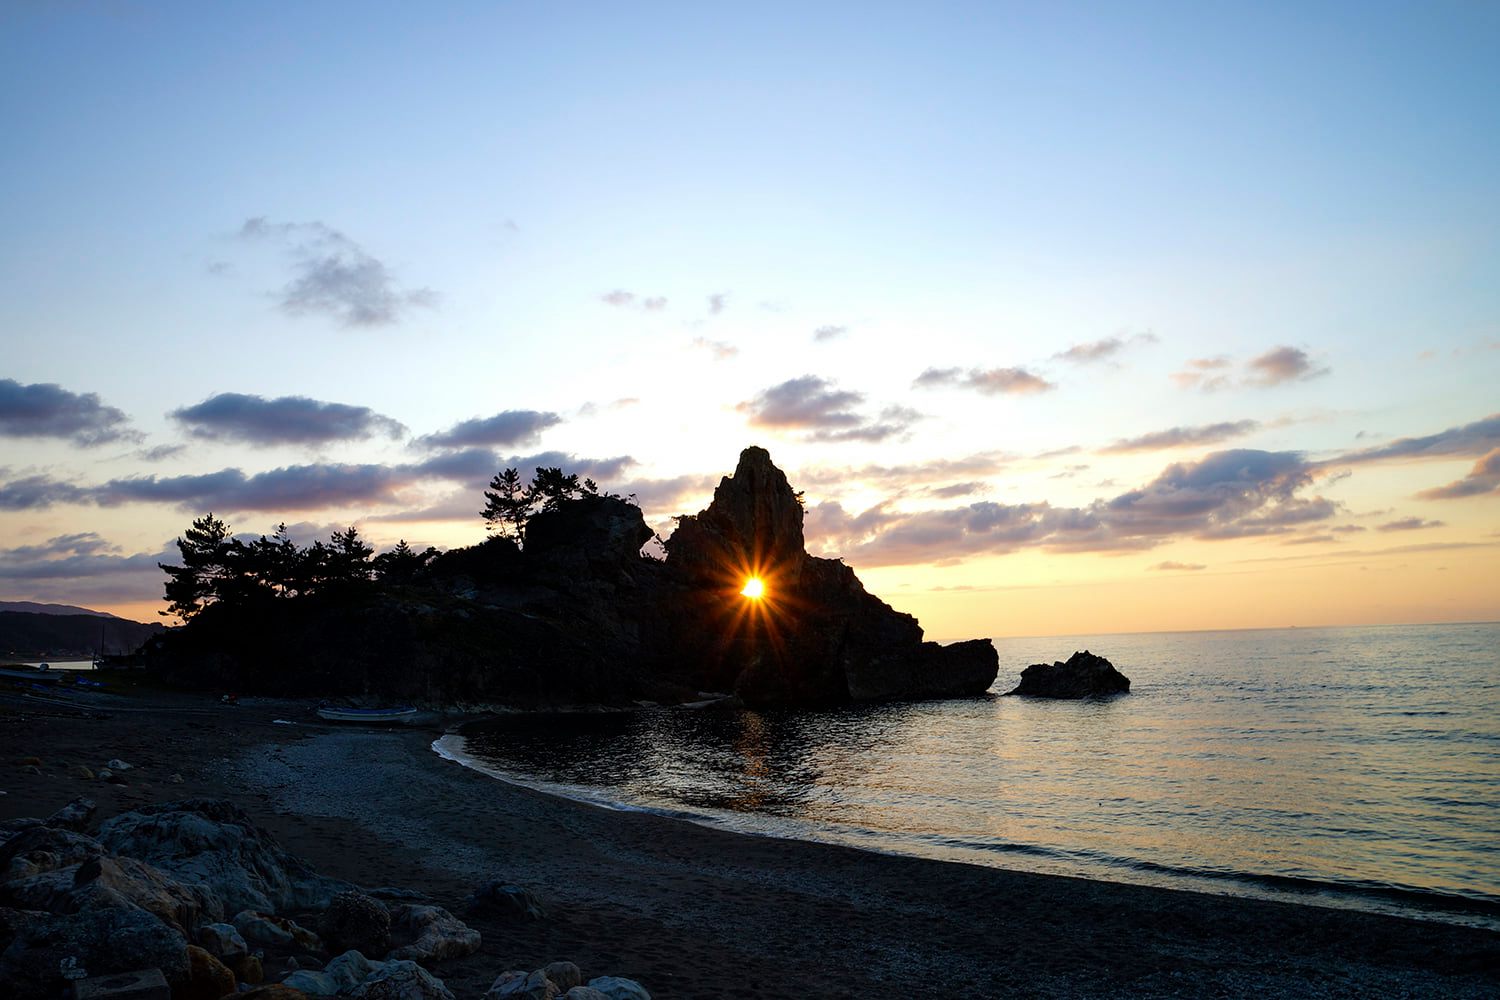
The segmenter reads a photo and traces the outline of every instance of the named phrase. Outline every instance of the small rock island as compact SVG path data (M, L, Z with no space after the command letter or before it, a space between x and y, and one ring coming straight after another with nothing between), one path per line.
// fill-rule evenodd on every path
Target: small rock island
M204 607L182 627L151 641L147 665L182 684L285 696L364 695L437 705L501 703L524 706L695 700L704 692L731 692L745 705L832 705L846 702L969 696L984 694L998 675L998 655L989 638L944 645L925 641L919 622L870 594L843 561L809 555L805 549L802 500L764 448L748 447L703 512L681 518L661 560L641 554L653 535L638 506L619 496L594 492L563 500L529 518L523 543L497 535L478 545L442 553L398 586L365 583L311 596L291 596L252 581Z
M1085 650L1076 652L1065 662L1058 661L1051 664L1033 664L1023 670L1019 685L1006 694L1059 699L1078 699L1128 693L1130 689L1130 680L1113 666L1109 660Z

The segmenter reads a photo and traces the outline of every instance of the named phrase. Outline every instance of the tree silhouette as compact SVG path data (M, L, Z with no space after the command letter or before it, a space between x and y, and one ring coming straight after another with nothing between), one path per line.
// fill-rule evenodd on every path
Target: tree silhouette
M210 604L239 589L234 584L238 574L244 547L230 537L230 526L210 512L195 521L176 541L183 565L157 564L169 576L164 586L164 596L170 606L162 615L175 615L186 622Z
M490 484L490 489L485 491L486 505L480 514L486 523L486 530L498 529L503 536L522 540L526 523L532 512L534 498L530 488L523 486L517 468L508 468L495 475Z

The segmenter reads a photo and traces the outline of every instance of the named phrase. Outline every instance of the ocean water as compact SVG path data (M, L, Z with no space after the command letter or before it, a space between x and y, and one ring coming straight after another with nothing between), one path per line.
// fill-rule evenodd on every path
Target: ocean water
M1376 910L1500 928L1500 623L1087 636L996 640L1002 670L991 695L974 699L862 706L822 712L660 708L618 713L514 716L439 742L438 749L491 774L616 808L649 809L738 830L1009 868ZM1132 680L1132 694L1104 700L1069 702L1000 697L1027 663L1060 659L1084 647L1109 658Z

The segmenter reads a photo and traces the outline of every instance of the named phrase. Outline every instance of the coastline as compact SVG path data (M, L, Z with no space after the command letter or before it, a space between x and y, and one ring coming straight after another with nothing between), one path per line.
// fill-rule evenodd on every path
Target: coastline
M323 873L360 883L416 888L457 912L464 896L482 879L503 878L533 889L549 907L548 920L528 925L474 923L486 940L479 954L434 968L458 996L477 995L505 968L535 968L558 957L637 979L657 996L859 996L897 985L977 996L1331 996L1407 995L1473 997L1493 995L1500 984L1500 932L1353 911L1022 872L873 852L838 845L749 835L645 812L605 809L504 782L444 759L429 748L440 731L339 729L310 720L305 704L253 699L234 709L182 694L106 697L111 719L0 716L0 734L10 760L35 754L45 760L41 776L10 767L0 817L47 814L78 794L97 799L100 819L148 802L195 796L228 797ZM67 778L67 766L117 756L137 765L133 784L120 786Z

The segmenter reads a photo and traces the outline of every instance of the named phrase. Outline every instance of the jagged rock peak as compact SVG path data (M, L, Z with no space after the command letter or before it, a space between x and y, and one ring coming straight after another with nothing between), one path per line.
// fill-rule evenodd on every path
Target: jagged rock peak
M797 493L763 447L750 446L742 451L734 474L723 478L715 491L711 505L696 516L683 518L669 546L669 562L697 576L730 567L766 572L780 577L783 583L793 583L800 575L805 559L802 504Z

